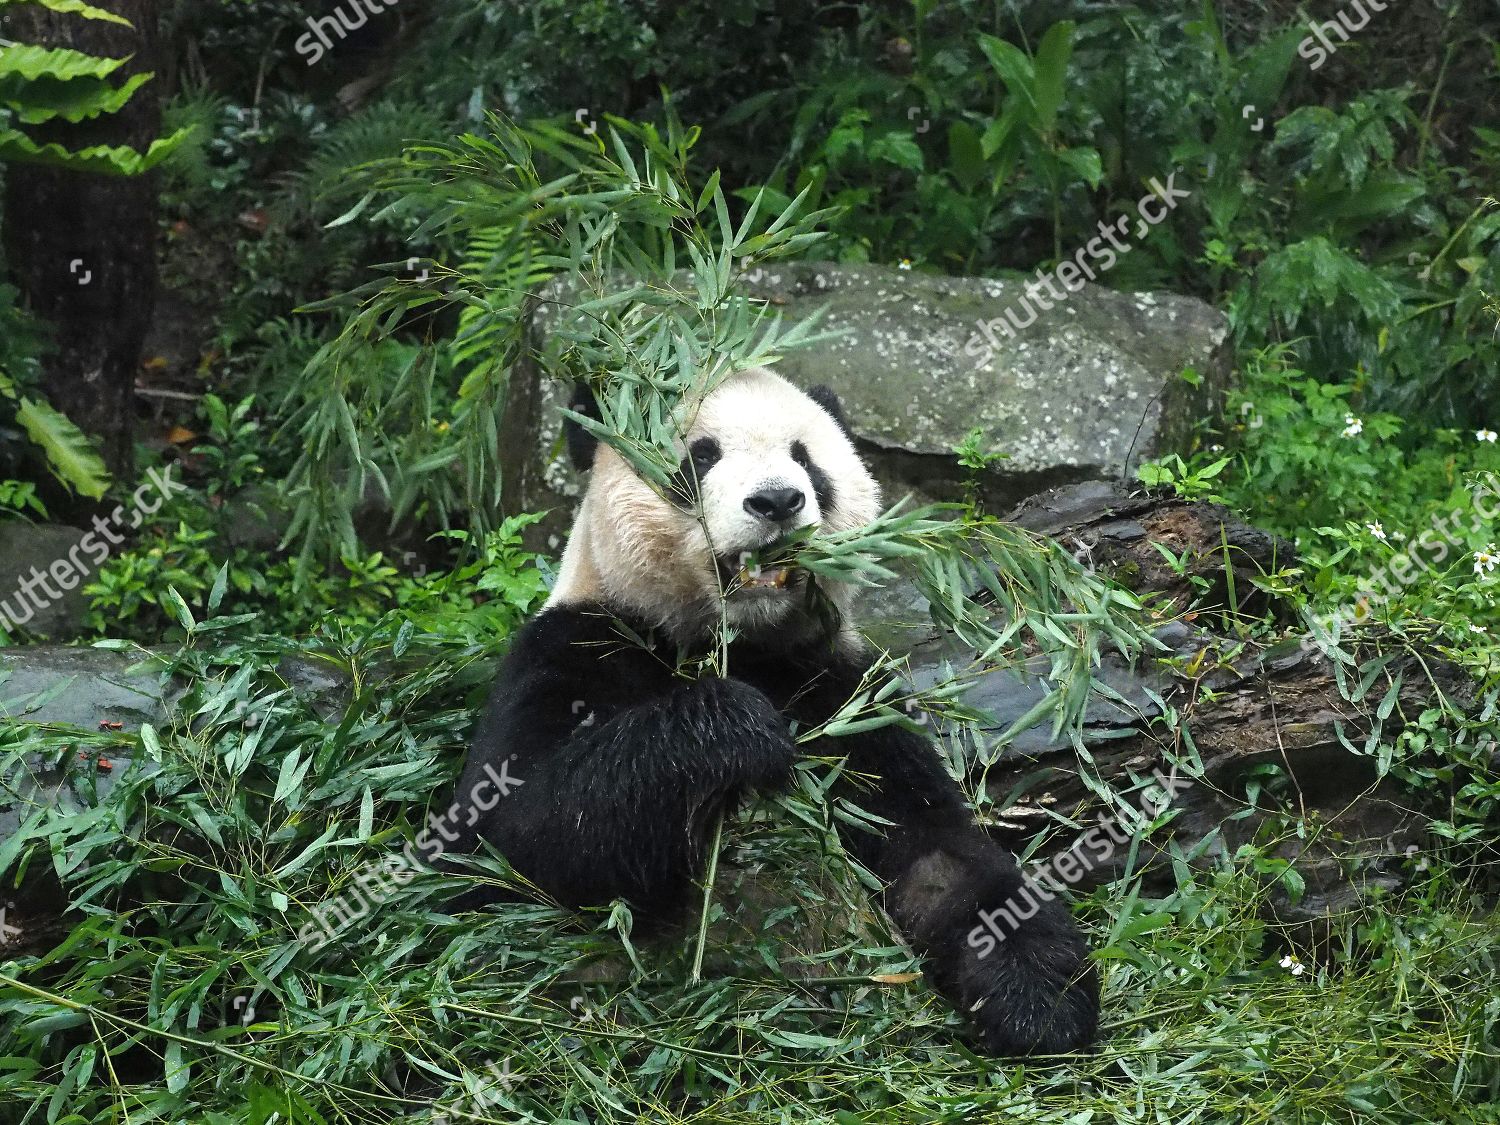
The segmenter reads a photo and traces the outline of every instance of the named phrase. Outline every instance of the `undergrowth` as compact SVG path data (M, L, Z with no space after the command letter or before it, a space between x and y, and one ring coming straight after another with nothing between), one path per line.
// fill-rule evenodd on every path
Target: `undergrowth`
M0 735L0 777L13 796L44 762L68 772L71 811L22 804L22 828L0 846L3 877L53 883L71 908L63 923L22 937L23 953L0 965L0 1121L413 1122L958 1122L1017 1116L1040 1122L1175 1122L1493 1121L1500 1089L1494 988L1500 924L1437 850L1424 856L1403 894L1373 899L1329 932L1272 922L1280 898L1263 847L1179 851L1160 836L1170 812L1137 828L1125 879L1077 899L1104 977L1105 1038L1096 1053L1020 1064L983 1059L966 1049L961 1021L938 1000L868 900L813 795L825 764L802 763L803 794L760 804L727 827L703 980L691 983L692 933L635 937L623 905L582 918L535 903L450 915L443 902L470 879L515 880L493 855L448 874L424 873L378 900L321 949L306 940L309 913L352 887L443 810L475 706L493 671L492 646L412 628L324 629L306 649L269 637L229 643L215 620L197 622L172 658L132 651L185 689L166 723L134 734L9 724ZM1165 894L1145 891L1140 866L1152 855L1171 870Z

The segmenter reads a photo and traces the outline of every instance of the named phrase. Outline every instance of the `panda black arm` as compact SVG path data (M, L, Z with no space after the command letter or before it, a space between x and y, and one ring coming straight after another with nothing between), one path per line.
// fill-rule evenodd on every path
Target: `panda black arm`
M565 906L591 906L624 897L646 920L673 914L688 900L703 869L715 817L750 790L776 787L788 778L795 750L783 717L760 691L743 682L713 678L683 680L652 655L613 632L607 615L555 608L540 615L517 638L469 753L456 805L491 773L505 768L513 782L507 795L475 818L455 847L472 849L480 837L495 845L518 872Z
M1006 1056L1073 1051L1088 1046L1097 1035L1098 985L1081 935L1061 902L1045 901L1025 883L1015 859L977 825L961 793L926 739L895 725L860 734L819 740L814 752L847 755L847 765L836 795L897 826L880 831L840 823L841 836L848 851L886 884L883 905L921 958L930 981L976 1028L982 1048L993 1054Z
M931 983L976 1027L981 1048L1001 1056L1073 1051L1091 1044L1097 1032L1098 986L1082 937L1063 905L1029 888L1014 858L978 825L962 793L926 737L893 725L859 733L817 739L805 749L816 756L843 757L847 763L833 794L894 826L879 828L838 823L846 849L886 885L881 902L921 958ZM823 654L747 650L736 656L738 672L763 688L808 729L827 721L859 689L864 663Z

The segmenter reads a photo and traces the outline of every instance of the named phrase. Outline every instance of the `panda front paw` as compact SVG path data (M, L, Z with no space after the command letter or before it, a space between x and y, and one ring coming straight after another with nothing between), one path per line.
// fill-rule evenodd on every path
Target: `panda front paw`
M763 692L744 681L704 676L693 685L698 693L701 741L717 752L727 773L723 780L732 786L766 790L783 788L790 779L797 751L785 718Z
M992 1056L1005 1057L1070 1053L1086 1049L1096 1040L1099 1014L1099 984L1082 937L1071 918L1057 903L1047 903L1031 918L1016 926L979 924L963 934L961 947L943 967L945 990L961 1013L973 1023L979 1049Z

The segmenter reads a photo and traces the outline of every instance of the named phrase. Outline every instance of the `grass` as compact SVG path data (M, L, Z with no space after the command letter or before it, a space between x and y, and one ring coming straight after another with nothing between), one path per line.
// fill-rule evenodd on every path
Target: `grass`
M169 723L139 736L9 724L0 735L0 774L12 788L28 753L78 764L80 747L135 764L93 812L63 817L37 809L20 839L0 844L4 879L57 877L73 907L62 930L0 967L0 1122L606 1122L925 1122L1018 1119L1041 1122L1173 1122L1496 1121L1499 921L1438 855L1401 896L1373 901L1323 934L1268 921L1274 891L1250 850L1214 859L1166 851L1176 889L1153 899L1137 874L1078 899L1104 974L1105 1040L1094 1054L1013 1064L980 1058L964 1047L960 1022L923 982L840 852L831 824L796 802L763 805L727 824L702 981L692 982L696 926L645 944L632 937L625 907L578 920L542 904L449 916L442 902L466 878L508 878L499 860L478 860L472 874L420 876L316 953L296 937L313 907L347 888L366 862L400 848L446 800L474 707L494 668L483 647L394 630L330 631L312 641L311 658L341 672L349 686L341 697L293 691L284 660L301 649L277 638L223 636L200 624L168 667L188 686ZM1307 967L1298 977L1280 963L1290 952Z

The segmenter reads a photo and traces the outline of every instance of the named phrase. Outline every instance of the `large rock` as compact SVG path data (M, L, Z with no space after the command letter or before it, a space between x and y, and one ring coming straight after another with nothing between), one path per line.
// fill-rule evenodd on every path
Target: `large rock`
M0 650L0 732L13 723L30 723L98 732L102 729L132 734L145 724L162 725L174 693L161 674L159 661L125 653L85 648L33 646ZM0 843L7 839L38 804L53 805L75 811L105 796L131 765L129 757L112 753L108 756L86 754L77 762L35 754L27 755L22 775L5 778L0 798Z
M80 814L102 802L133 768L152 768L150 762L131 760L132 735L144 724L163 725L178 691L163 675L160 660L108 650L39 646L0 649L0 746L8 746L11 729L20 730L22 753L0 769L0 847L11 841L43 807L69 814ZM49 865L32 864L21 884L0 890L0 960L53 945L64 930L60 917L67 902ZM45 744L31 737L35 729L26 724L44 724L53 734L75 730L79 741Z
M69 640L81 632L88 601L81 588L94 578L92 566L82 581L76 579L67 560L85 535L85 531L70 526L39 524L7 519L0 521L0 645L5 644L7 632L14 637L24 630L26 635ZM67 580L75 583L72 589L64 589L49 576L60 559L69 568ZM34 579L40 573L58 597L52 597ZM21 589L24 580L34 596L28 599ZM87 564L88 554L80 552L79 559Z
M1211 413L1229 372L1226 317L1197 299L1165 294L1127 294L1088 284L1017 332L1005 318L1027 319L1023 304L1034 281L949 277L869 266L853 267L809 263L751 272L751 291L770 300L788 320L798 321L826 308L825 327L845 334L835 340L789 353L778 368L799 385L827 384L839 393L878 470L887 481L929 492L948 493L959 474L953 449L978 428L983 450L1008 455L986 475L992 501L1012 502L1057 483L1125 474L1137 463L1183 443L1194 424ZM1195 388L1180 377L1188 367L1205 376Z
M826 309L824 328L842 335L790 352L776 368L801 386L828 384L841 395L864 452L893 499L910 492L935 499L955 496L965 480L953 449L978 428L982 450L1007 455L983 474L981 495L996 510L1047 487L1097 477L1129 477L1135 464L1185 444L1194 423L1216 412L1229 376L1226 317L1195 298L1149 293L1127 294L1088 284L1017 332L995 327L1010 313L1024 322L1029 279L954 278L874 266L799 263L751 271L746 287L794 323ZM509 426L525 418L529 441L512 449L508 470L518 483L515 499L528 508L569 511L579 483L562 456L559 389L526 370L513 389ZM1190 367L1202 377L1194 384L1180 377Z
M0 648L0 735L13 728L25 730L34 725L100 736L93 741L109 743L104 767L98 767L99 754L83 754L77 761L34 753L27 754L22 777L0 777L0 844L34 808L45 804L75 811L86 803L78 794L86 790L88 803L104 796L132 768L151 768L146 760L134 758L134 736L144 725L167 726L184 686L169 674L169 649L118 651L112 649L37 645ZM346 702L348 682L325 664L310 658L287 656L277 668L288 686L326 721L336 722Z
M119 730L136 731L144 724L160 724L165 717L168 698L158 660L136 654L101 649L46 646L0 648L0 724L13 721L96 729L100 723L120 724Z

